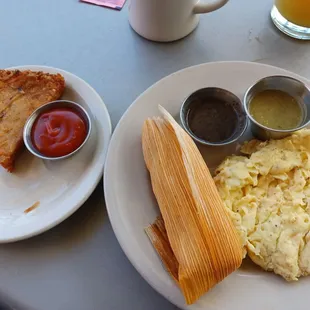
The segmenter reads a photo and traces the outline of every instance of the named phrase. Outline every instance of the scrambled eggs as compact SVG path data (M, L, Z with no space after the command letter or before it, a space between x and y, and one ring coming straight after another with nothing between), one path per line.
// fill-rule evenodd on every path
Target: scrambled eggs
M289 281L297 280L301 276L310 275L310 143L310 130L303 130L287 138L280 140L275 140L264 142L253 140L245 144L242 148L242 153L249 156L233 156L226 159L218 168L214 179L220 194L239 233L244 247L244 257L247 253L253 261L266 270L273 271Z

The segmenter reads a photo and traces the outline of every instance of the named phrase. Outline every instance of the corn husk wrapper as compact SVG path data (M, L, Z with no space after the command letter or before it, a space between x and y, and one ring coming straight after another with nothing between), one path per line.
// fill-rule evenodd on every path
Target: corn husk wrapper
M195 144L189 136L175 121L169 113L160 107L163 117L146 120L143 127L142 140L143 152L146 165L150 173L153 190L160 208L161 216L145 230L171 276L178 284L188 305L193 303L215 285L239 267L242 261L242 247L238 234L225 209L209 171L200 153Z

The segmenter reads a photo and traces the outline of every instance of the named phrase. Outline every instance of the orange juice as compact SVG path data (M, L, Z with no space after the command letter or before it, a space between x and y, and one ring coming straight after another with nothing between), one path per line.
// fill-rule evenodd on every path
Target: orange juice
M287 19L289 21L299 26L310 28L310 0L275 0L276 6L279 11L283 17Z

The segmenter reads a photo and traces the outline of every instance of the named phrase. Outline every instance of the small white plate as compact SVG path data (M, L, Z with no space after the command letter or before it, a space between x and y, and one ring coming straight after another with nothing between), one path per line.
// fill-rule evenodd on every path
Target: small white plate
M177 118L183 100L194 91L200 88L212 86L225 88L242 98L247 88L261 78L271 75L286 75L295 77L303 80L310 86L310 82L294 74L281 69L256 63L234 62L224 62L222 63L211 63L189 68L173 74L157 83L140 96L127 111L118 125L111 141L106 163L104 181L106 202L111 222L117 237L124 251L132 263L144 278L161 294L177 306L183 309L208 310L263 310L282 310L305 309L309 300L310 278L305 278L296 283L288 283L278 276L265 272L251 264L245 264L204 296L194 305L190 307L186 306L180 291L163 267L159 258L152 245L144 232L144 228L154 221L159 211L151 189L149 176L144 163L141 146L141 129L145 118L159 115L158 104L162 105ZM201 149L208 165L213 170L227 155L238 152L240 142L226 147L205 147ZM251 137L249 130L243 139Z
M16 162L16 168L12 174L0 167L0 243L10 242L28 238L43 232L63 221L79 208L91 194L101 178L106 155L111 134L111 124L108 112L102 100L95 90L83 80L72 74L59 69L42 66L23 66L9 69L41 71L48 73L60 73L65 78L66 86L63 99L71 100L80 104L92 115L93 129L90 139L80 152L68 159L54 162L38 159L25 150L18 158ZM32 211L26 214L25 210L37 202L40 204Z

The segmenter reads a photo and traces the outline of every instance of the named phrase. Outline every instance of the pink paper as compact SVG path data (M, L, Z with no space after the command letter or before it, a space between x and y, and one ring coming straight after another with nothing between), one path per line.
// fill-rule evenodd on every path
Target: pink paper
M82 0L80 1L85 2L101 6L109 7L114 9L121 10L124 5L124 4L126 0Z

